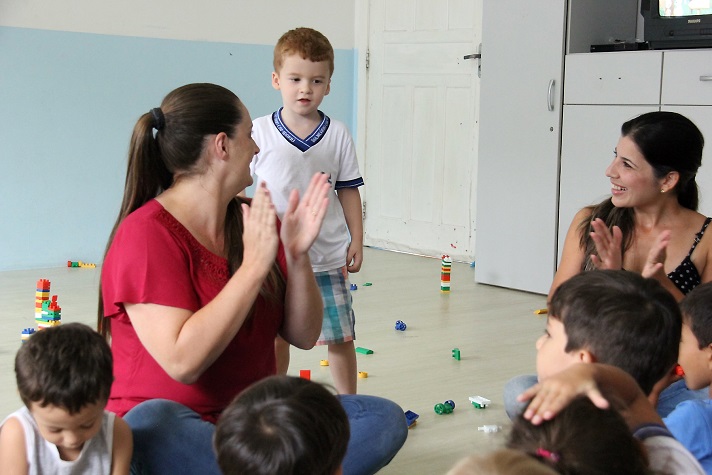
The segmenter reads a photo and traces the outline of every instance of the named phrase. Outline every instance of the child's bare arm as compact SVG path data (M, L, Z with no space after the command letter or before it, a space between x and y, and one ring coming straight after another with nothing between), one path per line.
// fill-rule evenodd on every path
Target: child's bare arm
M599 408L608 408L610 401L626 420L630 428L633 429L645 423L655 423L662 424L662 421L634 379L627 373L614 366L592 363L580 363L544 380L520 395L519 400L524 401L532 399L523 416L535 425L552 418L578 396L585 395Z
M363 258L363 234L362 207L359 189L355 187L353 188L344 188L337 190L337 195L343 209L348 229L351 236L351 242L348 249L346 262L349 273L355 273L359 271L361 267Z
M24 431L21 424L16 418L12 417L6 421L0 430L0 459L2 467L2 473L9 475L25 475L29 473L29 468L25 446L25 438Z
M130 472L130 466L133 449L133 441L131 429L125 421L117 416L115 419L114 426L112 456L111 475L128 475Z

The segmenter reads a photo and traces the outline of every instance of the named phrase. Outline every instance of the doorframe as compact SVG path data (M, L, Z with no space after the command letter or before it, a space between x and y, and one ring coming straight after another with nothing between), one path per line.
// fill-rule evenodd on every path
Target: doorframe
M356 154L361 173L365 178L367 152L366 145L367 125L366 121L368 104L368 84L367 53L369 49L369 28L370 0L356 0L355 5L355 28L354 26L356 52L355 56L356 67L354 68L356 89L356 96L353 101L356 109ZM365 186L360 188L362 203L366 204L367 182Z

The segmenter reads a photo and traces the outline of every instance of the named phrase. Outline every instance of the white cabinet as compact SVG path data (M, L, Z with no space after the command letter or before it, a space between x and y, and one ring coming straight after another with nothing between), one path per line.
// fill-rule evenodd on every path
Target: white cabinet
M480 87L480 119L476 212L475 255L476 261L475 278L477 282L540 293L548 293L556 266L560 151L561 143L563 62L566 53L588 51L590 45L608 42L611 38L630 39L635 37L638 0L541 0L534 2L515 0L483 0L482 73Z
M612 159L615 146L619 138L622 123L642 113L659 110L669 110L681 113L691 119L702 131L709 143L703 154L703 165L698 174L697 182L701 190L700 213L712 215L712 196L706 196L706 189L712 195L712 101L712 50L689 51L649 51L582 54L573 54L566 57L562 136L559 208L559 258L566 233L573 217L580 208L600 201L610 194L610 182L605 176L605 169Z
M475 254L476 259L475 278L477 282L541 293L547 293L554 273L556 228L556 201L558 177L558 154L560 135L561 93L566 2L562 1L525 2L510 0L484 0L482 61ZM505 30L501 26L507 24L511 26Z

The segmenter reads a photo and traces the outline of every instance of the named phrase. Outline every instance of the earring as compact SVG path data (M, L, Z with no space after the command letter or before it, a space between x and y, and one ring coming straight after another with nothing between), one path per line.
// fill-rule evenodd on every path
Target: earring
M661 193L665 193L666 191L664 188L660 190Z

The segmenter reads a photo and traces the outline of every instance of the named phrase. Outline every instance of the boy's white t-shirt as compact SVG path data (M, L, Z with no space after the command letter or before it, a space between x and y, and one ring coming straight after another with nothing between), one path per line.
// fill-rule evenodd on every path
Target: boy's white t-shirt
M650 468L661 473L672 474L697 475L705 475L705 472L695 457L677 440L672 437L664 436L651 436L642 441L646 448L648 453Z
M327 212L320 232L309 253L314 272L330 271L344 266L350 239L343 211L335 191L342 188L362 186L363 180L359 171L353 140L345 124L322 114L322 122L310 136L303 140L297 137L282 123L279 114L281 110L253 121L253 137L260 150L251 163L250 170L257 178L257 183L266 182L280 220L286 211L291 190L297 189L302 197L315 173L322 172L328 174L331 190Z
M41 475L45 474L60 475L97 475L110 474L113 451L113 433L115 414L104 410L101 429L94 437L86 441L78 458L73 461L66 461L61 459L56 445L50 443L41 436L36 422L27 408L23 407L4 419L0 427L10 418L16 418L21 424L24 430L26 452L29 469L28 475Z

